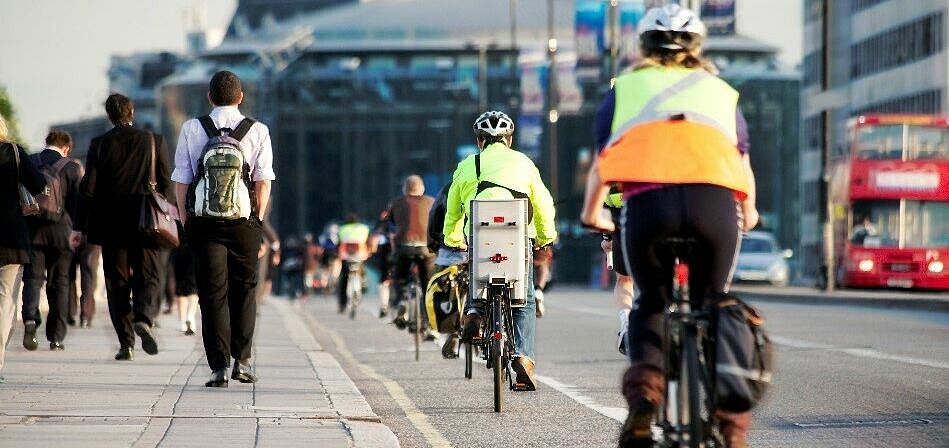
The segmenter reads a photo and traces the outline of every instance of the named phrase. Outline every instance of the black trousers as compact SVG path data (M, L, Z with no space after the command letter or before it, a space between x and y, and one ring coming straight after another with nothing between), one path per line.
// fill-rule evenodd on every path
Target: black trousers
M114 245L106 243L102 245L103 267L105 276L109 313L120 344L123 348L134 346L135 338L133 331L133 323L142 322L152 325L159 311L162 283L168 250L148 248L133 244Z
M212 370L228 368L231 358L247 362L251 359L257 308L255 289L257 282L257 255L262 243L262 228L258 221L252 219L223 222L192 218L186 224L186 236L194 258L200 307L202 314L202 335L208 363Z
M629 357L635 363L644 363L664 371L663 336L665 331L663 309L672 292L672 258L660 243L667 237L685 237L697 240L697 245L686 258L689 264L690 298L698 307L710 295L727 292L737 255L740 236L740 216L738 206L732 192L725 188L709 185L691 184L665 187L635 195L629 198L623 211L622 245L626 264L641 292L631 311L629 321Z
M25 267L23 278L24 282L22 316L23 321L32 320L39 325L42 321L39 309L40 291L45 281L49 308L48 319L46 326L46 336L49 341L63 341L67 331L68 304L69 296L69 270L71 266L73 254L71 251L43 245L33 246L34 262Z
M95 294L98 284L98 274L101 252L101 246L85 243L76 249L69 272L70 277L69 298L69 316L74 317L78 315L82 319L91 321L95 314ZM76 285L77 279L80 283L80 296L76 296ZM78 268L78 279L77 276L77 266Z
M396 284L396 298L392 303L396 305L400 304L404 295L404 289L408 284L413 266L417 267L418 277L420 284L424 294L429 279L433 272L435 257L426 246L400 246L395 251L395 256L393 277Z

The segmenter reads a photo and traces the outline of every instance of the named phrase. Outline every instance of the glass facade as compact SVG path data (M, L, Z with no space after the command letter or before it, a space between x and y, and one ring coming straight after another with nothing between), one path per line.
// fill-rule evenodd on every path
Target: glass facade
M940 11L882 32L865 40L855 43L851 48L851 77L855 79L914 62L926 58L942 51L945 45L944 13Z

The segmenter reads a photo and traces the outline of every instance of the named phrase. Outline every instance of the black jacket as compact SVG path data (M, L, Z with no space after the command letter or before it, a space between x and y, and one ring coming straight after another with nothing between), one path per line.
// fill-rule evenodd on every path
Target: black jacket
M443 230L445 217L447 209L447 197L452 183L450 182L442 188L436 197L433 205L429 212L428 229L428 243L429 249L436 254L438 250L443 244L444 240Z
M46 186L45 179L32 163L23 148L18 148L20 161L18 174L16 166L16 161L13 151L14 146L8 143L0 143L0 266L11 264L27 264L31 262L30 241L26 219L22 216L17 185L17 176L20 181L32 194L39 194Z
M64 216L57 222L51 223L31 218L27 219L31 232L32 244L48 246L63 250L71 250L69 246L69 236L72 229L78 202L78 191L82 176L82 167L78 160L72 159L62 169L59 174L61 185L64 191ZM63 158L60 153L52 149L46 149L41 152L31 156L32 163L39 169L53 165Z
M169 158L162 138L151 133L131 126L120 125L91 141L85 168L85 174L79 189L79 199L76 219L74 226L76 230L86 233L89 242L93 244L124 245L142 243L138 228L142 201L148 190L148 182L150 155L150 141L153 135L156 139L156 187L174 204L174 189L170 177Z

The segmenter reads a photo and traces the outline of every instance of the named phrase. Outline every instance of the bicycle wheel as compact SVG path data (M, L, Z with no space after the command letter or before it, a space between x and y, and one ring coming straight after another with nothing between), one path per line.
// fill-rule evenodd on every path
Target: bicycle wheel
M412 306L414 310L414 315L413 319L415 323L415 328L413 332L415 355L415 360L420 361L420 350L422 326L422 318L420 310L420 302L419 298L420 296L416 285L411 285L413 298L411 301Z
M473 369L473 353L472 344L469 342L464 344L465 348L465 379L472 379Z
M702 376L700 369L699 355L697 341L697 336L694 328L685 328L683 333L681 355L682 383L680 404L685 407L680 414L686 432L688 447L693 448L699 448L704 446L704 422L702 413L704 404L703 405L701 386Z
M491 314L492 330L490 345L490 355L493 371L494 393L494 408L495 412L501 412L503 401L503 390L508 387L505 376L506 370L506 361L502 355L503 351L503 341L496 337L497 334L504 335L503 318L500 307L500 299L496 298L492 300L492 310Z

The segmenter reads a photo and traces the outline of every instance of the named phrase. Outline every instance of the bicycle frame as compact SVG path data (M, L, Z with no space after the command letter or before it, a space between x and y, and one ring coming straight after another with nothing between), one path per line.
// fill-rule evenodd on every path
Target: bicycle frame
M510 391L515 389L510 363L515 352L515 341L513 318L511 303L513 284L502 278L492 278L484 290L486 303L486 323L482 328L482 334L480 340L472 343L481 347L482 358L486 361L486 368L494 370L494 404L495 412L501 412L503 399L503 383L507 382L507 387Z
M693 309L689 288L689 266L678 254L674 254L672 296L664 311L666 359L666 386L664 406L660 408L657 424L662 433L662 447L712 448L724 447L723 439L718 431L714 410L715 383L714 372L708 366L714 366L714 342L712 332L711 306L707 302L698 310Z

